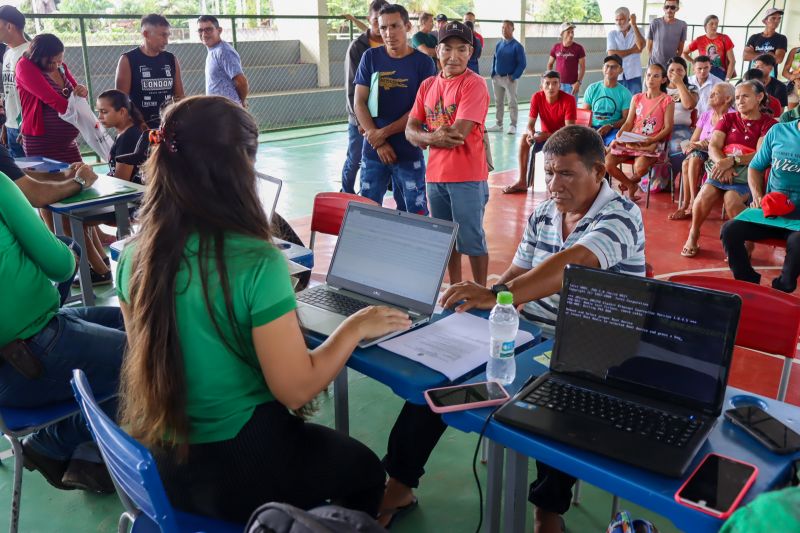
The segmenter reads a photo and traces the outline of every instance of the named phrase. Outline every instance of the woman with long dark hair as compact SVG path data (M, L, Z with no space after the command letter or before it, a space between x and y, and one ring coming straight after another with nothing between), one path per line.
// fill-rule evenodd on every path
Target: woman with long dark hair
M144 169L148 184L140 214L141 229L123 251L118 270L118 292L130 339L122 374L120 419L133 435L154 450L170 501L180 509L242 523L260 503L279 500L307 509L329 500L376 516L384 490L384 470L377 456L361 443L335 430L309 423L291 413L306 405L336 377L359 341L410 327L409 317L394 308L370 307L353 315L317 349L307 350L295 311L296 303L283 254L271 243L270 228L257 195L254 166L259 134L254 119L240 106L223 97L190 97L164 110L162 127Z
M147 127L141 112L133 105L126 94L113 88L102 93L97 97L96 106L99 121L105 128L115 128L117 136L110 150L109 167L109 175L125 180L142 183L138 165L133 165L117 162L116 156L133 153L142 133Z
M73 93L79 97L89 96L86 86L78 84L63 60L64 46L59 38L51 34L39 34L31 42L28 50L18 62L16 68L16 80L23 116L20 132L25 155L29 157L41 156L67 163L81 163L82 159L76 142L79 132L73 125L61 119L58 115L67 112L69 96ZM95 228L87 228L85 232L86 256L91 268L91 279L94 284L107 284L112 282L109 260L104 252ZM45 209L40 212L52 231L52 214Z
M647 137L646 141L634 143L624 143L614 139L610 145L611 149L606 158L606 168L608 173L619 182L620 191L627 191L631 201L637 201L636 191L642 178L664 153L666 140L672 131L674 102L665 92L668 84L667 71L662 65L656 63L649 66L646 72L644 92L633 95L626 121L617 134L617 139L625 132L633 132ZM620 164L634 157L633 174L630 178L619 168Z

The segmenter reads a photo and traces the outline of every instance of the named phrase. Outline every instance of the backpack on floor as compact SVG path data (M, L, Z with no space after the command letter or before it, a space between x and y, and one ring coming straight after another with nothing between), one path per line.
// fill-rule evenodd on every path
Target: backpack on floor
M609 525L606 533L658 533L658 530L656 526L647 520L641 519L632 519L629 513L623 510L617 513L616 515Z
M245 529L246 533L385 533L384 529L366 513L349 509L334 505L323 506L306 511L288 504L280 503L268 503L259 507L252 515Z

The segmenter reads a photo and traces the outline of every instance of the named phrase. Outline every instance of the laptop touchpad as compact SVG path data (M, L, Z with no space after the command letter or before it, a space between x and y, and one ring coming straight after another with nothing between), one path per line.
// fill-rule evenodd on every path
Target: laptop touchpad
M320 334L329 335L344 321L344 317L325 310L306 305L299 305L297 311L301 326Z

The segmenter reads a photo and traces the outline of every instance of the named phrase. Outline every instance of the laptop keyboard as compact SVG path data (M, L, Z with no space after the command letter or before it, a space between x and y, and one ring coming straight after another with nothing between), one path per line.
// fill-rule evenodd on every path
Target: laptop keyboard
M364 308L369 306L370 304L357 299L328 290L323 284L306 290L297 295L298 301L313 305L317 307L347 316L351 315Z
M591 417L611 425L622 432L633 433L678 447L684 447L701 425L701 421L695 416L679 416L631 402L554 380L548 379L530 393L523 401L529 404L561 412L580 414Z

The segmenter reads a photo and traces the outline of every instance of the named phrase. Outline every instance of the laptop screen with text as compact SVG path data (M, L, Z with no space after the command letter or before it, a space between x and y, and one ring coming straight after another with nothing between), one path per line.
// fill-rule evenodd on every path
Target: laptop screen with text
M450 254L457 226L450 222L364 204L351 203L346 214L332 260L327 280L328 284L348 289L358 293L412 309L432 312Z
M741 306L739 298L733 295L634 276L570 266L565 273L557 325L552 367L556 371L576 375L660 400L666 400L718 415L726 385Z

